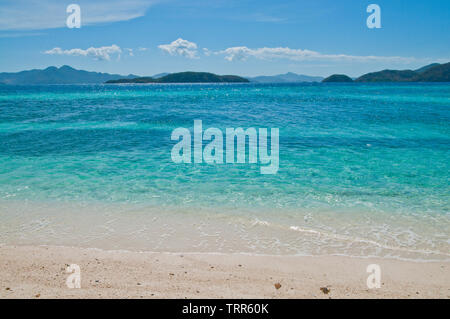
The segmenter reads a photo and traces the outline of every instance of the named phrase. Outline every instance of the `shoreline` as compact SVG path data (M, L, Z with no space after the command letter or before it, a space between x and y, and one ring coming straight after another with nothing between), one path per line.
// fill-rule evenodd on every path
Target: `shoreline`
M143 252L120 250L106 250L95 248L84 248L57 246L22 246L0 245L0 298L446 298L450 298L450 288L449 262L419 261L411 261L383 258L332 256L306 256L260 255L229 253L184 253ZM80 266L81 274L81 289L69 289L66 285L66 279L70 274L65 271L69 264L76 264ZM381 271L381 287L377 289L368 289L366 282L369 275L366 271L368 264L379 264ZM327 294L321 291L324 286L330 290ZM277 290L276 284L282 285Z
M242 256L257 257L280 258L345 258L366 260L370 259L418 263L437 263L450 264L450 259L431 259L411 258L407 258L395 256L378 256L374 255L364 256L340 254L323 254L319 255L309 254L275 254L267 253L245 252L196 251L158 251L123 248L111 248L91 247L68 245L42 244L22 244L0 243L0 249L3 247L31 247L49 249L79 249L88 251L99 252L118 253L147 254L181 255L200 255L223 256Z
M286 215L292 214L296 218L280 217L278 222L277 217L270 209L257 214L251 211L239 215L235 210L228 214L226 210L216 209L211 213L207 207L202 209L152 206L140 204L74 203L17 201L0 201L2 223L0 223L0 243L6 245L42 245L151 252L243 254L269 256L330 256L388 258L410 261L437 261L450 262L450 253L448 243L444 242L443 237L436 237L435 234L447 232L444 228L449 221L443 216L431 226L409 221L407 217L402 217L390 223L392 232L382 228L388 214L384 213L374 216L366 212L337 213L330 211L322 211L311 220L307 211L287 210ZM398 237L409 229L415 237L416 242L409 242L407 237ZM370 220L370 225L355 221L355 215L361 220L365 218ZM352 225L352 232L345 232ZM334 227L327 230L327 224ZM356 223L362 227L355 227Z

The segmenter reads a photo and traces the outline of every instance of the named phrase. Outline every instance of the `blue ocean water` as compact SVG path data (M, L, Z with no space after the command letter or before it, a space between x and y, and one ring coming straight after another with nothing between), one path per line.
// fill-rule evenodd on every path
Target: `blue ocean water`
M0 238L2 242L67 244L153 250L187 250L293 254L350 254L432 259L447 259L450 255L450 84L411 84L245 84L0 86ZM251 127L280 128L280 165L277 175L261 175L258 164L174 164L171 159L171 149L176 143L169 138L176 127L192 128L195 119L203 120L203 128Z

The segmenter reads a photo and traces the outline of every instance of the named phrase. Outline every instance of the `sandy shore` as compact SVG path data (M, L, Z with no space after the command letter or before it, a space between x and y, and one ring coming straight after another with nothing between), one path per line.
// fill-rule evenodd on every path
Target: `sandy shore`
M261 256L222 254L180 254L146 253L62 247L22 246L1 246L0 247L0 298L450 298L450 262L416 262L382 259L369 259L333 256L319 257ZM78 264L81 270L81 289L69 289L66 284L66 267L70 264ZM381 267L381 289L368 289L366 283L367 277L366 266L375 263ZM321 286L330 289L327 294L320 290Z

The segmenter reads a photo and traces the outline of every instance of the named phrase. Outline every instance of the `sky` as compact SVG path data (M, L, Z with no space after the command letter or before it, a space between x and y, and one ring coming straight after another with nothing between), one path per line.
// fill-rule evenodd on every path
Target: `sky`
M337 73L355 76L384 69L414 69L433 62L450 62L450 0L302 0L293 1L239 0L127 0L0 0L0 72L14 72L31 69L67 65L83 70L146 76L166 72L199 71L247 76L279 74L289 72L310 75L326 76ZM71 3L80 6L81 28L69 28L65 23L70 14L65 11ZM368 13L366 8L371 4L377 4L380 9L381 28L368 28L366 21L372 12Z

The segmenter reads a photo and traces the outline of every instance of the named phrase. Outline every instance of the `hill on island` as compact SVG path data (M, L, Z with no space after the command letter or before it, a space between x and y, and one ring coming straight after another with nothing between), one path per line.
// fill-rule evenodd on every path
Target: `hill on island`
M160 78L164 76L171 74L169 73L160 73L156 74L150 77L155 78Z
M238 76L232 75L217 75L212 73L202 72L181 72L179 73L172 73L158 78L150 77L139 77L131 79L128 78L115 80L110 80L105 83L111 84L128 83L238 83L249 82L249 80Z
M417 76L417 72L410 70L383 70L383 71L368 73L360 77L355 80L357 82L405 82L412 81L413 78Z
M450 62L443 64L435 65L426 69L421 71L415 81L422 82L450 82Z
M353 80L349 77L347 75L339 74L335 74L328 77L321 81L324 83L331 82L353 82Z
M435 63L428 65L416 70L385 70L377 72L368 73L360 77L355 80L357 82L450 82L450 63L440 64Z
M436 63L430 64L415 70L385 70L364 74L353 81L351 78L346 75L340 74L335 74L328 77L321 82L360 82L364 83L373 82L450 82L450 62L443 64Z
M323 80L323 77L317 76L310 76L301 74L297 74L292 72L288 72L288 73L270 76L264 76L248 77L246 78L252 82L265 83L283 83L308 82L319 82Z
M0 82L5 84L16 85L43 84L87 84L104 83L105 81L122 78L134 78L137 76L131 74L127 76L117 74L113 74L96 72L91 72L82 70L78 70L66 65L59 68L52 66L45 69L36 69L12 73L4 72L0 74Z
M428 65L427 65L415 70L414 71L418 73L422 73L435 66L441 65L438 63L433 63Z

